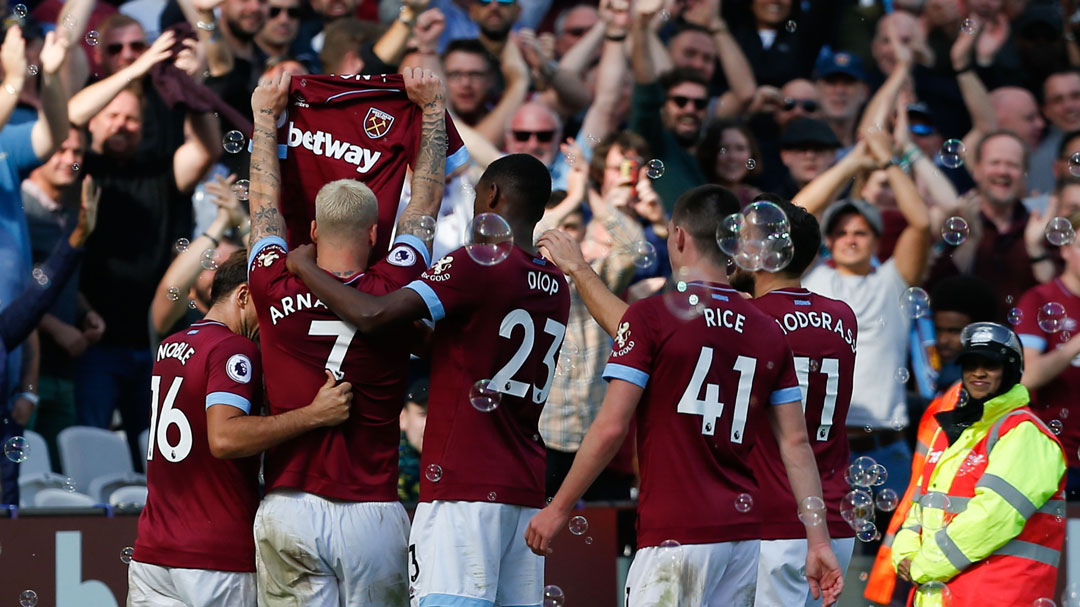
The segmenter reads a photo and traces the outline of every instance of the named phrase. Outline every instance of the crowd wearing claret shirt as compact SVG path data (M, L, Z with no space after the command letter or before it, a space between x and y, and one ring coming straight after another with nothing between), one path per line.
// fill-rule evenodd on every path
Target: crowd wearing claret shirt
M146 463L137 438L150 424L151 370L156 346L209 311L214 270L247 241L252 92L263 75L394 74L407 67L430 69L446 84L446 106L470 160L448 172L434 237L434 261L463 244L479 177L492 162L508 154L531 154L550 170L553 193L534 236L555 228L570 235L605 286L629 304L670 289L669 222L678 196L699 184L722 184L745 206L773 194L815 214L823 231L822 252L803 278L806 289L848 303L859 325L852 396L846 422L852 458L867 454L889 470L884 486L902 495L908 483L918 421L928 403L960 380L959 332L971 322L992 321L1010 325L1020 337L1033 410L1054 430L1068 457L1068 498L1080 493L1080 262L1073 243L1080 221L1080 2L1037 0L535 0L47 0L6 6L0 60L0 309L46 277L43 263L78 222L83 180L90 176L102 189L96 228L64 289L33 331L3 360L3 440L33 429L45 437L59 472L56 436L75 424L125 431L137 471ZM554 496L601 405L606 384L601 374L613 344L570 283L571 308L564 341L539 425L547 457L547 495ZM414 362L401 418L401 499L416 501L427 397L425 364ZM627 440L585 499L630 500L638 495L634 441ZM4 458L5 502L18 504L15 463ZM397 209L411 199L408 179L399 200L378 200Z

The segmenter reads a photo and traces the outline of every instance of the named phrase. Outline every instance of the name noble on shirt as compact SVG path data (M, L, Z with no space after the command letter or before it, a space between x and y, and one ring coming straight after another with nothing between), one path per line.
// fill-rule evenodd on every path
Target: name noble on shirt
M856 353L856 343L850 328L845 328L842 319L838 318L834 320L830 313L813 311L807 312L794 311L796 312L786 313L783 317L776 319L785 334L796 331L809 328L834 332L842 338L851 348L852 353Z
M174 342L159 345L157 355L158 362L166 358L174 358L182 365L186 365L186 363L195 352L195 349L185 342Z
M270 305L270 312L272 324L276 326L277 322L282 319L293 313L307 309L317 307L328 309L320 300L316 298L310 293L300 293L293 295L280 298L280 310L274 305Z
M359 147L341 139L335 139L332 134L321 131L309 132L295 127L290 120L289 127L287 145L291 148L302 146L316 155L342 160L355 166L358 173L366 173L370 171L381 156L381 152Z

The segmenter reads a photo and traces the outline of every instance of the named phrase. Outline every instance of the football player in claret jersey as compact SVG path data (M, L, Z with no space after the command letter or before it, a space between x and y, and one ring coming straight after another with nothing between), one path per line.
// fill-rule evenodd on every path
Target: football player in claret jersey
M777 320L793 352L796 372L800 385L807 430L821 479L825 510L802 508L804 520L827 525L833 550L845 572L854 547L854 529L843 520L838 509L849 487L845 477L849 455L845 422L851 397L857 334L856 318L847 304L811 292L801 287L800 278L816 257L822 240L818 221L802 207L776 199L776 203L788 217L794 253L789 265L775 273L762 270L751 273L737 269L731 284L754 295L750 303ZM796 502L784 471L779 445L768 431L760 435L750 457L761 494L769 497L760 502L763 518L756 598L756 607L786 607L822 604L811 596L808 585L801 572L807 553L806 532L799 516L801 505Z
M531 237L550 195L551 180L545 165L531 156L517 153L492 162L476 185L475 214L495 213L506 219L514 234L514 245L507 258L494 265L480 265L464 247L453 251L406 288L377 298L346 289L315 269L309 250L299 248L288 256L290 265L328 306L365 333L388 325L428 318L434 321L428 415L421 464L420 502L415 513L409 547L410 579L421 607L473 605L539 605L542 601L544 559L531 553L520 539L528 520L544 503L546 452L538 431L538 421L550 388L569 313L569 295L563 273L537 253ZM481 379L501 397L496 409L483 412L470 404L470 388Z
M129 590L127 605L134 607L185 605L191 607L252 607L256 604L255 549L251 531L259 501L257 453L311 429L339 424L350 415L351 387L328 376L321 389L313 386L303 401L312 403L275 416L249 415L263 384L257 349L252 340L259 328L246 277L246 251L236 251L216 272L211 291L212 306L205 318L165 340L157 349L151 384L151 421L147 457L148 497L138 523L138 533L128 574Z
M709 185L688 190L676 203L669 226L668 249L675 274L698 278L681 285L674 296L654 296L628 306L614 334L613 352L603 375L610 381L602 407L584 439L570 472L552 502L529 523L525 538L535 553L545 553L553 537L564 528L575 503L614 455L624 439L633 416L637 417L641 490L638 508L638 550L627 579L627 607L651 606L675 596L679 604L715 607L753 605L764 501L773 497L759 492L749 458L758 436L773 429L797 501L822 493L801 407L801 395L790 348L775 320L757 309L727 284L727 258L718 247L715 234L722 218L740 211L737 198L724 187ZM825 526L806 526L809 545L804 569L812 591L832 604L843 587L842 575ZM585 289L586 304L592 311L597 302L589 288ZM540 242L561 246L546 235Z
M1010 311L1010 321L1020 317L1015 327L1022 345L1025 365L1022 382L1033 392L1032 408L1050 427L1060 430L1058 437L1068 458L1068 500L1080 499L1080 460L1077 455L1080 444L1080 403L1077 396L1080 391L1080 325L1076 324L1080 316L1080 243L1074 242L1060 247L1061 256L1065 263L1064 271L1052 281L1032 288L1023 294L1017 304L1018 313ZM1073 225L1080 226L1080 217L1075 213L1070 218Z
M355 399L351 418L340 426L309 433L269 451L264 464L267 495L260 505L255 522L260 605L336 605L352 607L401 607L408 604L407 553L409 519L397 496L399 417L406 386L412 327L393 335L358 335L355 326L340 319L300 280L286 271L285 224L280 211L280 176L274 127L289 98L289 77L262 80L251 98L255 121L251 167L252 249L248 260L252 295L261 325L261 351L270 413L286 412L302 401L298 396L324 380L324 369L352 384ZM428 245L416 234L424 234L421 217L433 219L443 194L446 142L443 83L430 71L406 69L403 76L406 93L422 110L417 159L413 167L412 199L398 222L397 236L384 260L371 259L377 240L378 204L370 188L358 181L342 179L325 184L315 199L315 216L309 231L318 255L316 272L345 289L384 295L418 277L431 260Z

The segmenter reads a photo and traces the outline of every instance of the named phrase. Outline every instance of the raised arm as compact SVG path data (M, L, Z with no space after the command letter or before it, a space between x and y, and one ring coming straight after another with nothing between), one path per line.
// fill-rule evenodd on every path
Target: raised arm
M908 224L898 239L893 256L898 271L907 284L912 285L917 284L922 280L929 255L930 241L929 212L914 183L901 167L890 163L886 171L888 181L894 193L898 208ZM875 159L881 164L889 163L893 156L893 152L891 138L881 130L867 134L868 145Z
M284 238L286 233L285 223L279 207L280 189L280 169L277 151L277 121L287 104L291 77L286 71L279 76L271 78L263 77L252 95L252 107L254 118L254 127L250 168L249 200L251 220L251 230L250 241L253 245L264 237L273 236Z
M540 237L537 244L547 250L547 256L566 274L572 279L578 292L590 313L605 332L612 337L617 333L618 325L629 305L609 290L602 279L583 258L580 246L573 238L558 230L549 230Z
M0 128L7 124L17 104L19 96L23 88L27 71L27 63L25 51L25 42L19 26L15 25L8 29L0 50L0 64L3 68L3 91L7 94L0 95Z
M281 443L317 428L335 426L348 420L353 396L349 381L337 385L333 374L326 370L327 381L319 390L310 404L280 414L268 416L251 415L236 406L223 403L209 403L206 409L207 423L207 436L211 454L218 459L240 458L256 455Z
M505 135L506 127L515 111L526 99L530 86L529 70L517 44L510 41L504 46L501 58L501 69L506 84L502 96L490 113L476 124L475 130L497 147L501 147Z
M894 107L899 92L907 83L913 62L913 51L906 45L899 41L899 37L894 32L890 37L891 43L896 59L896 65L889 76L867 104L859 124L857 132L864 133L872 128L881 129L887 128L888 118Z
M221 155L221 144L220 123L216 116L210 113L188 113L185 126L186 140L174 153L174 177L177 189L184 194L191 193L212 165Z
M971 18L977 28L975 33L969 35L961 32L951 49L950 57L964 103L972 120L972 129L964 137L965 145L976 146L983 136L996 128L996 115L987 90L975 70L974 51L976 40L982 33L982 22L974 14Z
M708 16L712 19L700 24L708 28L712 34L721 68L729 87L729 92L733 101L725 110L732 114L740 114L749 106L755 95L757 88L757 84L753 69L721 14L719 0L701 3L709 8Z
M566 69L550 55L543 51L536 35L532 30L522 29L517 32L517 42L519 49L531 72L537 89L542 92L539 99L554 109L561 115L573 114L588 107L592 99L591 95L585 84L583 72Z
M433 224L439 210L445 186L446 151L448 146L445 121L445 86L433 71L406 67L402 73L408 98L422 109L420 143L415 165L412 170L411 199L398 221L397 234L412 234L420 237L431 253L432 240L425 229L421 228L421 218L428 216Z
M145 76L154 65L171 57L171 47L175 42L175 34L169 30L160 35L148 49L131 64L112 75L84 88L73 96L68 104L67 111L71 124L81 127L87 125L90 119L110 103L123 89Z
M67 110L68 95L58 74L67 57L69 45L68 39L53 32L48 32L40 52L42 77L41 98L41 107L38 113L38 119L31 132L31 141L35 155L40 159L48 158L68 136L69 124Z
M616 113L616 109L623 96L623 83L628 70L624 47L624 40L627 36L630 16L625 2L615 0L609 3L602 3L600 13L603 23L598 23L597 27L603 26L603 44L596 72L595 96L585 115L580 131L591 136L598 141L617 129L620 120ZM574 52L585 40L581 40L568 54Z
M661 65L657 65L653 47L658 44L663 47L656 33L652 30L651 23L662 7L662 0L640 0L633 5L630 27L631 62L635 83L640 84L651 84L657 81Z
M373 45L373 52L383 63L396 67L401 61L418 18L427 8L430 0L406 0L401 6L399 16Z
M221 4L223 0L176 0L189 23L194 29L206 56L208 70L211 77L219 77L227 74L232 70L235 63L234 54L226 41L214 14L215 8Z
M793 203L806 209L812 214L818 215L833 202L840 191L861 169L872 169L874 165L873 160L868 157L865 142L860 140L853 149L838 162L810 182L799 191L792 200Z
M314 245L307 244L290 251L287 260L287 269L300 278L312 293L340 318L353 325L362 333L372 333L386 326L400 322L418 320L427 316L428 310L421 296L411 289L402 288L383 296L374 296L346 286L318 267L316 262Z

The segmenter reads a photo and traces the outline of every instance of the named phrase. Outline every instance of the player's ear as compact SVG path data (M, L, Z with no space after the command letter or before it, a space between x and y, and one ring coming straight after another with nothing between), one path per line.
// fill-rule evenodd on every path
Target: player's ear
M407 425L406 421L407 417L407 403L402 409L399 415L399 429L403 432L407 429Z
M311 239L313 243L317 243L317 228L316 221L312 219L309 233Z
M245 282L240 284L236 289L234 296L240 307L243 308L250 304L250 292L248 283Z
M370 246L374 247L377 240L377 229L378 225L377 223L370 226L368 236Z

